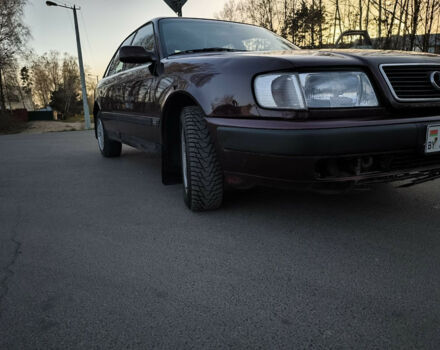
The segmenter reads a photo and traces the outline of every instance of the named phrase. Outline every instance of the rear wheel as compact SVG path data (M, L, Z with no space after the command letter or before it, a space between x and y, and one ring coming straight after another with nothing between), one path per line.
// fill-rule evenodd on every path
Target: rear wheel
M182 172L184 191L184 199L187 206L193 211L202 211L216 209L221 206L223 198L223 174L216 150L208 129L203 111L198 107L191 106L184 108L181 114L181 150Z
M101 119L98 113L97 120L97 134L98 146L102 155L105 157L119 157L121 153L122 146L121 142L116 141L109 139Z

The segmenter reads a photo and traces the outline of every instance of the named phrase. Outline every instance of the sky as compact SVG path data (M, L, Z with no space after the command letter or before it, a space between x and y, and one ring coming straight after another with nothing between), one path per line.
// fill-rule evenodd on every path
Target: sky
M163 0L75 0L75 2L58 2L71 5L75 4L81 7L78 16L84 63L92 73L101 77L114 52L122 41L133 31L142 24L155 17L166 16L175 16L175 14ZM31 30L32 36L29 45L38 55L53 50L77 56L77 52L72 11L61 7L47 7L44 0L29 0L25 10L25 21ZM188 0L183 9L183 16L193 17L212 18L216 12L220 11L227 0Z

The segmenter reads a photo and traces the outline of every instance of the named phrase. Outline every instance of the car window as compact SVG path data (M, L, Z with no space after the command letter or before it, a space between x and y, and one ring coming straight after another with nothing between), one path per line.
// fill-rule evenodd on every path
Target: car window
M263 28L255 26L238 23L209 20L185 19L162 19L159 23L161 40L166 55L176 54L180 52L195 50L201 50L209 48L222 48L241 51L260 51L293 50L298 49L295 45L273 33Z
M120 47L114 55L111 62L108 67L106 76L110 76L114 74L118 73L126 68L124 64L124 63L119 60L119 51ZM136 33L134 33L128 37L119 47L128 46L131 44Z
M139 29L131 45L134 46L140 46L144 47L147 51L154 52L155 50L155 43L153 25L150 23Z

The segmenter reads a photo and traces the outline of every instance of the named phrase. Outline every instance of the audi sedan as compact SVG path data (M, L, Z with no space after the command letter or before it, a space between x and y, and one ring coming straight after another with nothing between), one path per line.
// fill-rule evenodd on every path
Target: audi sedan
M267 30L256 26L224 21L184 18L156 18L137 29L127 37L116 51L98 86L94 108L95 132L101 153L106 157L118 157L123 143L148 152L160 152L162 159L162 180L164 184L182 183L185 204L193 211L215 209L221 205L225 187L246 188L259 185L339 190L367 186L382 182L395 182L404 187L440 178L440 55L418 53L371 50L301 50L288 41Z

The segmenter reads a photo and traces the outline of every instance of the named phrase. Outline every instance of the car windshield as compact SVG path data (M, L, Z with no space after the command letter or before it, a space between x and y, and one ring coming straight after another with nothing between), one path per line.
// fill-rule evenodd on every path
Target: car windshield
M286 40L263 28L255 26L237 23L209 20L183 19L162 19L159 23L161 39L165 56L201 51L222 51L223 48L226 51L267 51L290 50L298 49L297 47Z

